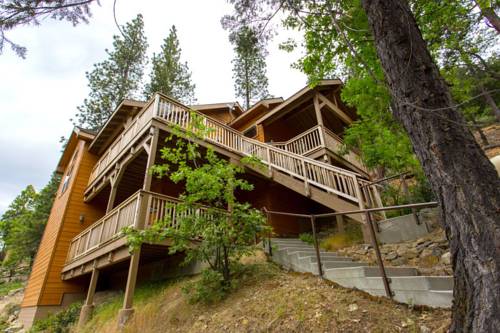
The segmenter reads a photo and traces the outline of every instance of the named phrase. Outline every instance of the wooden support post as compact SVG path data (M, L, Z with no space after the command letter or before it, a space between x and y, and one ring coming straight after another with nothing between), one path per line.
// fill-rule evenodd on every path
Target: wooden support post
M78 324L79 327L83 326L86 323L91 319L94 307L93 302L96 288L99 274L99 270L94 267L92 271L90 282L85 302L81 309Z
M123 328L129 319L130 319L134 312L133 305L133 299L137 277L138 270L141 251L139 247L131 256L126 286L123 307L120 311L118 317L118 323L119 327Z
M358 200L358 205L360 209L360 210L364 210L365 208L364 200L361 189L360 185L356 176L353 177L353 178L356 195L356 196ZM363 224L362 228L363 236L365 242L370 242L370 236L368 222L365 214L363 214L362 217Z
M157 145L159 136L159 129L155 127L152 127L151 130L150 134L152 138L150 146L150 150L146 166L145 176L143 188L144 190L149 191L151 187L152 178L153 176L150 169L154 165L156 156Z
M340 233L344 233L345 231L345 227L343 215L336 215L337 229L338 232Z
M313 98L313 100L317 124L322 127L324 125L319 102L319 98L318 93L316 93Z
M106 212L107 213L113 209L114 204L116 196L117 190L117 184L116 180L112 179L111 179L110 183L111 187L110 193L107 205Z

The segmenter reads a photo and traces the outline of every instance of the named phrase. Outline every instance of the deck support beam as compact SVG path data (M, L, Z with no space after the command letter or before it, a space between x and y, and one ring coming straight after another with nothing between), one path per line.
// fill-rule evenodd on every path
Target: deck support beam
M90 282L85 302L81 310L78 323L78 326L81 327L91 319L94 308L94 304L93 304L95 292L99 275L99 270L95 268L92 271Z
M150 131L151 139L149 147L149 152L148 157L145 174L144 182L143 186L143 190L149 191L151 187L152 178L153 176L151 172L151 167L155 164L157 145L159 137L159 128L155 127L151 127Z
M123 308L119 311L118 318L118 324L120 328L123 328L133 315L134 311L133 306L133 299L136 283L141 251L139 247L131 256L126 287L124 298Z
M319 93L316 93L313 98L313 100L315 112L317 123L320 126L324 126L324 124L321 112L321 107L319 101Z

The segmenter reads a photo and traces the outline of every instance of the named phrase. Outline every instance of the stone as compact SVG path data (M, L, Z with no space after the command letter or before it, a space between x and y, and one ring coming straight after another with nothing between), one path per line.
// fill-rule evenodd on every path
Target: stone
M404 257L399 257L391 261L391 264L396 265L394 266L399 266L404 265L408 263L408 260Z
M420 333L431 333L431 329L424 325L421 325L420 328Z
M442 263L446 265L450 265L451 263L451 253L449 252L447 252L442 255L441 254L441 259L440 259Z
M406 251L402 256L409 260L416 258L418 256L418 252L417 251L413 249L410 249Z
M358 305L354 303L352 304L350 304L348 308L349 313L350 312L357 311L358 309Z
M435 247L431 249L431 253L433 256L440 257L445 251L439 247Z
M387 260L393 260L397 258L398 256L399 255L395 252L391 252L384 258Z

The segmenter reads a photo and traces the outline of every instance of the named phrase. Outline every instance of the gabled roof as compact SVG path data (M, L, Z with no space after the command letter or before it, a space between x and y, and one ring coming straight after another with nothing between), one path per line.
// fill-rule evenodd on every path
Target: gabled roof
M212 110L219 110L217 109L226 110L231 110L237 114L238 115L239 115L244 111L238 102L227 102L225 103L218 103L202 104L190 105L189 108L199 111Z
M108 119L105 124L101 127L94 140L88 149L94 152L97 152L101 149L102 145L106 143L111 135L116 131L117 126L122 125L126 118L130 116L134 116L147 104L146 102L128 99L124 99L115 109L115 110Z
M73 154L79 140L80 139L91 142L95 137L95 132L78 127L74 127L69 138L64 148L63 153L57 165L56 170L57 173L63 173Z
M256 103L246 111L244 112L239 116L231 121L229 125L231 125L235 124L240 121L249 117L255 110L259 109L259 107L263 106L267 108L274 104L282 103L284 101L282 97L277 97L279 98L269 98L263 99Z
M256 124L259 124L269 119L280 112L282 110L286 108L295 102L301 99L313 94L315 90L320 89L323 87L334 86L336 85L340 86L343 84L341 80L337 79L331 79L327 80L323 80L319 81L315 87L307 86L297 92L282 103L273 109L265 115L256 121Z

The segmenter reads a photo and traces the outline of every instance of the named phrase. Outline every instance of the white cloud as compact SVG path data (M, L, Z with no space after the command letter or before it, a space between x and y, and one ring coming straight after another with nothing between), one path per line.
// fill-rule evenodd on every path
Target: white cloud
M28 184L32 184L39 189L47 182L60 156L59 137L69 135L72 126L69 120L88 93L85 72L91 70L93 64L105 59L105 49L112 46L112 36L119 33L114 23L112 1L101 1L102 6L92 5L93 16L88 25L82 24L75 27L66 22L46 20L39 26L22 27L10 32L9 37L28 48L27 60L22 60L6 48L0 58L0 213L2 213L13 198ZM183 53L183 59L187 61L193 74L198 102L205 103L234 100L231 60L233 56L232 48L227 38L227 32L221 28L220 18L231 11L231 6L224 0L202 1L198 0L166 1L117 1L117 15L118 23L124 24L140 13L144 15L145 29L149 44L149 54L158 51L172 24L176 25ZM270 45L268 63L269 90L273 95L287 97L305 85L306 81L304 75L290 68L290 64L297 58L297 54L288 54L278 50L278 39Z

